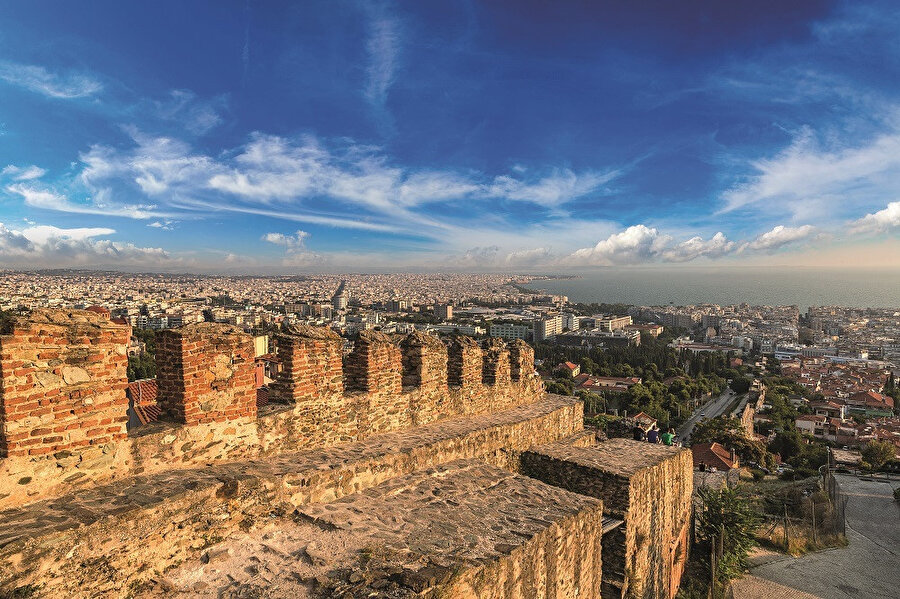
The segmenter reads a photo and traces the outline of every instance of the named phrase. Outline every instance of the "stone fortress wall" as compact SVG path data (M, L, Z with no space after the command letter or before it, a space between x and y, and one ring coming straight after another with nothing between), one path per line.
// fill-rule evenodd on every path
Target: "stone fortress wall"
M318 559L312 543L306 543L302 559L280 564L273 558L267 596L371 596L577 597L602 596L672 597L684 563L691 488L690 455L686 451L621 442L598 443L583 430L581 402L545 393L534 368L533 350L527 344L454 337L447 342L415 332L398 340L375 331L363 331L346 357L342 339L329 329L297 327L284 330L274 341L284 369L270 389L271 405L256 409L252 337L229 325L202 323L160 333L157 352L159 400L164 420L126 432L126 352L131 328L86 311L39 310L5 324L0 336L0 592L26 588L40 596L154 596L163 577L170 586L202 569L212 583L220 570L210 569L208 556L225 545L232 561L266 526L297 541L339 534L343 551ZM259 580L227 577L222 584L254 586Z

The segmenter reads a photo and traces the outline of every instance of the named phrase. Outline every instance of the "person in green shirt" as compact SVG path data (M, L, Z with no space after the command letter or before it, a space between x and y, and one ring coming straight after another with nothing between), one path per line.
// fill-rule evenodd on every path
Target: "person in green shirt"
M667 432L666 432L661 435L661 439L663 444L669 446L673 445L673 443L675 436L675 432L674 428L669 428Z

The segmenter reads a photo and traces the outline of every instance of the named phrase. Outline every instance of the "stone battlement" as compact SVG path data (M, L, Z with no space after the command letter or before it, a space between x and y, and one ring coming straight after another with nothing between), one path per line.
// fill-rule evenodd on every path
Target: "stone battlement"
M453 416L489 413L536 401L544 391L533 367L533 352L529 346L513 346L518 361L515 380L509 376L509 352L502 343L490 342L485 353L473 338L453 339L448 346L436 337L415 332L399 341L376 331L362 331L348 356L343 355L343 340L330 329L301 326L286 329L274 339L283 368L269 394L276 405L257 415L252 336L226 324L200 323L160 332L157 351L159 402L166 422L127 433L126 350L131 328L89 311L36 310L7 324L0 341L0 459L0 508L23 504L108 478L157 471L175 463L186 466L207 461L265 455L298 448L326 447L364 439L370 435L410 428ZM461 374L450 380L454 365Z
M692 477L690 451L619 440L601 442L583 427L583 405L578 399L545 394L528 344L454 337L446 341L418 332L399 338L372 331L362 332L349 349L330 328L285 327L273 340L282 369L268 391L273 403L257 409L252 338L236 327L205 322L159 333L157 355L160 420L126 431L126 347L131 329L91 312L41 310L2 324L0 347L0 595L89 597L258 596L290 598L347 597L657 597L672 599L686 558Z

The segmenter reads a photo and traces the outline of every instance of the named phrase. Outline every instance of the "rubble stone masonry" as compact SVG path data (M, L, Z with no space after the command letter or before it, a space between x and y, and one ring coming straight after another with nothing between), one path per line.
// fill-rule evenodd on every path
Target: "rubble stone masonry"
M604 499L605 515L623 519L625 525L604 537L604 599L627 597L671 599L676 593L687 557L688 528L691 514L692 476L692 458L689 450L622 439L613 439L592 447L580 447L559 443L533 448L521 457L523 473L568 490Z

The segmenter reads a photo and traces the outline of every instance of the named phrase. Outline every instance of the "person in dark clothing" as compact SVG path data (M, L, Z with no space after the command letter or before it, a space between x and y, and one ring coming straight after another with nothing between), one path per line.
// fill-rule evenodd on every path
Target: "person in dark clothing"
M635 424L633 431L633 439L637 441L644 441L644 430L639 424Z
M647 441L654 444L659 443L659 431L655 423L651 428L651 429L647 434Z

